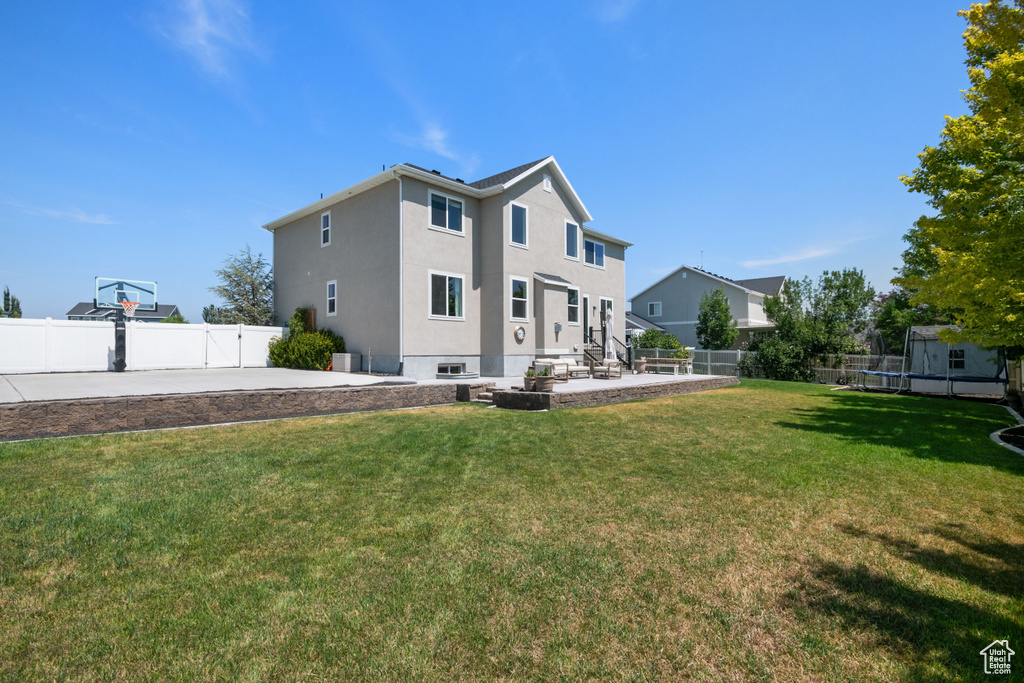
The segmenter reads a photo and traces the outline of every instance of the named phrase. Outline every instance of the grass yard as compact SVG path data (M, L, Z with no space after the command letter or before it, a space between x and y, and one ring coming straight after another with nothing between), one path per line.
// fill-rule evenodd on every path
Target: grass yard
M1005 409L977 403L832 391L822 386L745 381L739 386L701 394L595 408L539 413L505 412L472 405L197 429L0 444L0 679L371 679L894 680L985 680L979 651L995 639L1010 639L1015 678L1024 674L1024 458L991 442L989 432L1014 423Z

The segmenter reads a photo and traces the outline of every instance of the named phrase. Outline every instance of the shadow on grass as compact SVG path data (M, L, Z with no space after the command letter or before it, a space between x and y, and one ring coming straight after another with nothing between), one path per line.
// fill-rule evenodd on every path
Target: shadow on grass
M926 397L902 396L887 396L849 392L839 392L828 397L825 405L815 408L795 408L789 413L799 421L783 421L776 424L784 428L833 435L846 440L868 444L898 448L913 456L950 462L988 465L1013 474L1024 475L1024 458L993 443L988 435L1007 425L1009 417L1002 409L976 403Z
M829 562L819 562L811 567L809 572L789 595L796 612L807 610L840 622L847 633L863 646L884 649L894 653L907 668L910 680L984 680L980 650L994 640L1008 638L1013 644L1024 642L1024 628L1017 622L967 602L933 594L862 566L844 566Z
M955 579L967 582L978 588L1013 598L1020 596L1024 580L1024 544L1008 543L992 537L972 533L970 538L964 533L965 527L959 524L946 524L921 531L933 535L959 545L959 552L926 547L916 541L897 538L884 533L873 533L848 525L836 527L842 532L855 537L875 540L886 548L892 554L927 570Z

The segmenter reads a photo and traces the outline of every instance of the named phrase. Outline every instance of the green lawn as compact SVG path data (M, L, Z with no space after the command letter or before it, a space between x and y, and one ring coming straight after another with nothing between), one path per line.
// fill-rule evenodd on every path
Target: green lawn
M1005 409L978 403L833 391L821 386L745 381L739 386L696 395L550 413L507 412L470 405L209 428L0 444L0 679L508 679L885 680L984 679L979 651L997 637L1024 654L1024 458L991 442L988 433L1013 423ZM1024 672L1024 655L1012 662L1017 678Z

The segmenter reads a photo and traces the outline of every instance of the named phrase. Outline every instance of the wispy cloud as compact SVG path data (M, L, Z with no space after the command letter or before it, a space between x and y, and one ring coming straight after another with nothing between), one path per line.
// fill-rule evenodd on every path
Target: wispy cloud
M470 155L462 154L451 147L448 131L433 123L423 125L423 131L418 135L399 135L398 137L401 142L412 147L425 150L451 160L459 164L464 175L472 175L475 171L479 164L479 157L474 154Z
M793 253L779 256L774 258L753 260L741 262L741 265L747 268L757 268L797 262L811 259L832 254L839 251L839 247L808 247Z
M93 224L114 225L118 223L104 214L89 214L77 208L73 207L67 210L59 210L34 207L10 200L5 199L0 201L29 215L49 217L67 221Z
M829 246L811 246L803 248L788 254L784 254L773 258L750 260L741 262L742 266L749 268L758 268L809 260L838 253L845 247L870 238L867 236L845 240Z
M616 23L624 21L628 18L639 4L640 0L605 0L597 7L597 16L599 20L605 23Z
M158 26L158 30L176 46L194 58L205 72L214 77L224 79L231 78L230 62L235 54L244 53L260 56L265 50L255 39L252 21L246 5L238 0L178 0L173 17Z

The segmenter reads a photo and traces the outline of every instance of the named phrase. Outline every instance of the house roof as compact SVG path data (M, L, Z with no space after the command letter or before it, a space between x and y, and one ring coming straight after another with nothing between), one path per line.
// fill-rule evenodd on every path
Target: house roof
M772 277L759 278L733 281L737 284L747 289L765 294L774 296L781 290L787 276L774 276Z
M553 157L546 157L541 159L528 163L471 183L470 186L476 189L485 189L497 185L502 185L514 179L544 162L548 159L553 159Z
M625 314L627 328L631 326L642 330L654 329L658 331L664 332L665 328L659 326L654 323L650 322L630 311Z
M116 313L117 309L103 308L98 308L93 305L93 302L80 302L65 314L68 316L101 316ZM157 311L149 311L137 309L135 313L135 318L162 319L179 312L177 306L172 304L157 304Z
M572 283L560 277L553 275L537 272L534 273L534 278L545 284L560 286L570 286Z
M325 210L332 205L402 176L412 177L470 197L483 198L498 194L510 188L533 173L546 168L565 191L570 204L576 209L584 223L593 220L591 215L552 155L537 161L522 165L471 183L408 163L399 164L310 204L262 226L271 233L278 228L294 221ZM595 231L584 225L583 230L610 242L628 247L632 244L606 234Z
M779 288L784 281L786 276L752 279L741 281L735 281L699 268L684 265L664 277L633 296L630 300L636 298L683 271L694 272L710 278L728 286L739 289L745 292L760 295L771 294L775 292L766 291L747 286L753 284L767 288L776 280L780 281Z
M959 331L959 327L954 325L940 325L938 326L912 326L911 331L920 337L926 340L939 340L938 332L942 330L950 329Z

